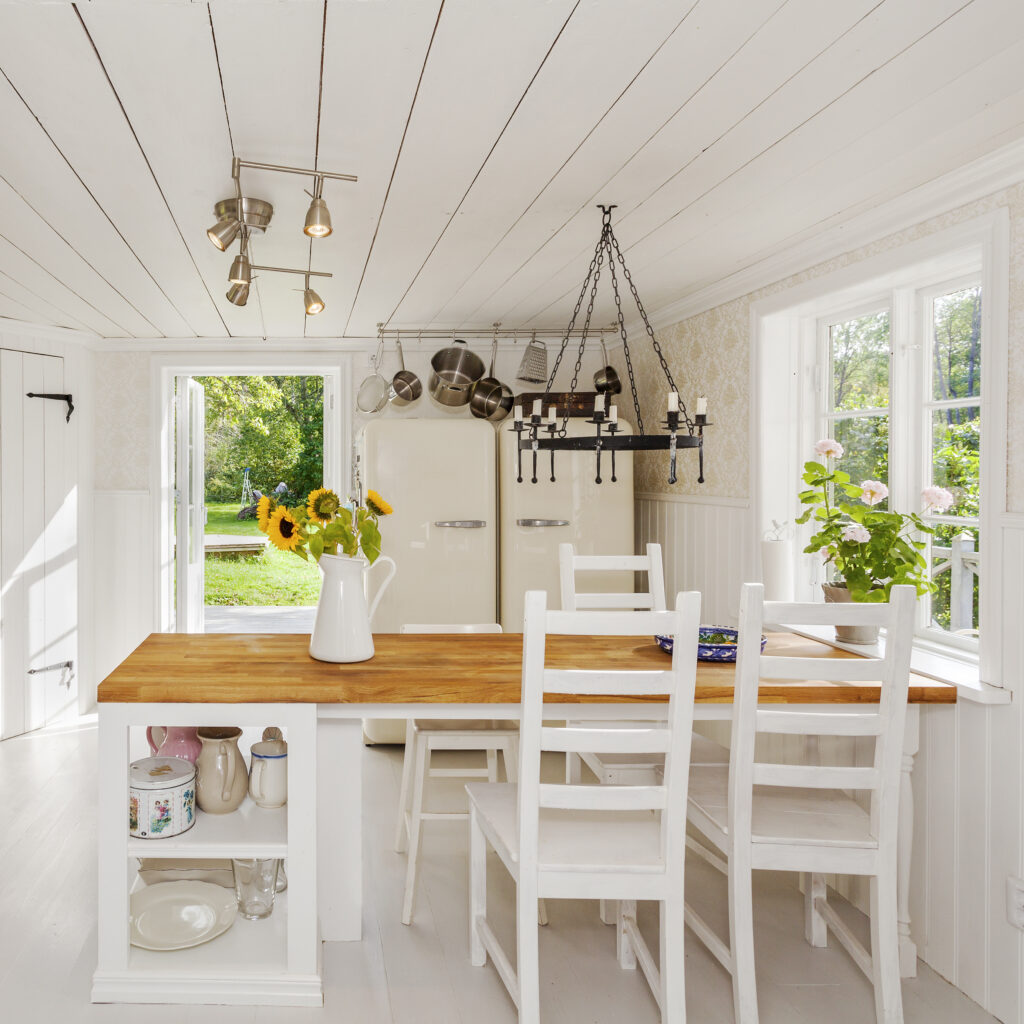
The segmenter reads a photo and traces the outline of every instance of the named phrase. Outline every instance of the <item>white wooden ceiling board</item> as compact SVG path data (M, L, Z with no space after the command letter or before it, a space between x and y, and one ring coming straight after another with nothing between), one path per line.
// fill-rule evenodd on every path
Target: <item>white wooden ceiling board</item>
M625 238L635 238L632 227L626 229L630 213L719 139L731 127L743 121L760 103L857 22L878 0L861 0L851 3L821 5L817 0L791 0L764 23L755 36L712 76L685 104L602 188L602 194L619 204L613 219L625 247ZM593 243L569 252L557 239L553 251L546 254L547 275L524 273L502 297L510 306L509 317L528 321L557 298L563 305L570 289L578 288ZM660 201L653 209L662 210Z
M107 309L113 304L112 290L77 252L27 205L17 193L0 177L0 268L40 295L53 300L54 306L74 315L88 329L104 336L124 335L129 329L124 326L126 309L118 309L116 321L97 308L90 297L96 295L106 300Z
M766 143L760 155L750 154L745 164L743 155L731 154L737 165L730 173L728 163L701 180L699 160L662 190L658 202L685 209L685 214L668 218L662 226L644 235L635 226L646 223L640 214L622 216L620 237L632 270L644 281L644 269L655 266L689 237L705 231L737 206L746 206L761 196L769 198L802 167L840 146L889 115L893 108L939 87L956 74L958 65L978 60L984 52L1003 45L997 25L1005 22L1000 0L981 0L928 33L928 24L917 18L902 23L910 38L897 36L895 23L892 27L897 49L910 48L831 103L826 116L812 117L791 131L784 120L778 119L781 138L774 146ZM563 305L577 288L571 266L523 302L533 316ZM661 301L650 285L644 302L654 307ZM879 38L872 41L872 64L881 59ZM823 95L820 81L806 83L811 94ZM844 56L847 62L854 61L856 50ZM838 173L856 176L856 171L842 170ZM915 35L922 38L911 46ZM906 138L898 145L908 146Z
M620 0L586 0L576 11L459 210L459 217L451 223L398 309L397 320L412 323L435 323L439 309L451 293L453 280L460 286L538 195L675 28L688 8L680 4L632 4L629 17L624 19ZM602 56L599 73L595 73L594 56L612 38L616 42Z
M230 173L232 155L208 13L204 5L139 5L129 8L91 4L78 8L183 237L188 260L174 259L180 279L172 291L166 278L160 277L195 332L204 337L222 337L228 333L253 335L259 331L258 313L234 306L226 300L224 256L206 240L206 229L214 222L213 201L232 192Z
M314 167L324 7L321 3L279 4L249 4L219 3L211 6L235 155L244 160L310 168ZM303 269L310 265L309 239L302 231L309 200L302 189L312 187L312 180L300 176L242 169L243 194L271 201L275 212L267 233L252 238L253 263ZM266 332L270 336L302 336L305 317L301 297L302 277L269 273L260 275L260 293ZM321 264L314 245L313 269L331 272L333 268ZM222 253L224 288L231 257ZM216 195L209 198L210 203L224 196Z
M108 226L106 232L75 236L74 244L108 280L116 283L159 333L182 336L195 333L171 297L182 290L186 299L200 285L180 238L74 8L44 5L4 8L0 13L0 66L123 237ZM60 54L60 74L56 74L50 61L40 59L40 42L44 40L47 51ZM59 197L41 195L35 190L37 208L46 211Z
M510 0L483 4L469 0L449 0L443 11L372 256L349 323L348 333L372 333L376 321L387 320L477 174L575 4L567 0L531 6Z
M314 241L313 254L316 266L334 273L332 280L314 280L313 285L327 303L323 313L305 320L305 334L310 337L330 337L343 335L379 219L441 0L404 0L400 3L331 3L326 28L319 163L325 169L358 175L358 183L326 182L325 191L335 230L331 236Z
M687 209L686 214L630 248L636 268L653 267L696 237L705 245L726 211L750 210L750 223L763 225L760 234L749 231L738 257L769 245L772 240L793 233L792 214L802 223L812 205L822 200L836 210L839 195L851 191L867 198L865 176L880 170L891 175L894 162L908 154L913 163L917 150L946 126L958 109L972 112L1002 96L1016 92L1019 81L1012 44L1024 30L1024 6L1009 19L995 9L995 2L982 7L980 3L938 27L906 52L835 101L828 116L809 121ZM918 153L916 174L892 184L894 193L936 177L938 170ZM802 171L810 166L819 169L811 181ZM775 225L764 227L767 213ZM997 22L1010 31L999 32Z
M438 313L438 318L455 324L504 316L508 306L496 297L511 281L550 264L547 251L563 232L574 233L576 242L568 241L562 262L582 245L592 249L601 223L595 202L615 200L604 193L604 185L679 110L681 105L737 51L754 31L781 6L781 0L703 0L635 81L621 101L614 106L535 202Z
M0 123L6 143L0 159L0 212L0 232L30 254L77 293L98 312L102 310L104 330L112 329L114 334L155 334L156 329L119 289L122 283L112 284L80 254L79 245L88 247L90 255L100 246L117 259L126 249L114 230L6 80L0 76Z
M53 321L36 310L24 305L9 295L4 290L8 283L0 278L0 317L40 325L56 326Z
M0 270L0 293L11 302L15 302L25 310L29 315L21 317L30 323L58 325L58 321L54 316L54 312L48 305L17 281Z

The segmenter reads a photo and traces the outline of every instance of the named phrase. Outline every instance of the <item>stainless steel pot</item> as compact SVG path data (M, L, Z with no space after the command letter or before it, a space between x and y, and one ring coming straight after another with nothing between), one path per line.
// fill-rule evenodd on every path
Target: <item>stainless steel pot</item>
M494 377L494 369L497 346L496 337L492 344L491 362L487 377L481 379L471 386L470 409L473 416L495 422L503 420L511 411L514 399L511 389Z
M396 337L396 345L401 369L393 376L389 398L391 404L398 407L404 407L419 399L422 393L422 383L415 373L406 369L400 339Z
M603 337L600 343L604 365L601 369L594 374L595 391L615 396L622 392L622 387L620 379L616 371L609 364Z
M454 339L452 345L435 353L431 360L431 374L429 380L429 390L432 398L442 405L452 407L462 406L468 403L471 397L471 387L484 375L484 365L480 357L471 351L464 340Z

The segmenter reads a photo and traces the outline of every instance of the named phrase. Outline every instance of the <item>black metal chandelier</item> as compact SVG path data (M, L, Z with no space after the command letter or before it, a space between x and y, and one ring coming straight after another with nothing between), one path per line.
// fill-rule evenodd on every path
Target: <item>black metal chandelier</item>
M594 451L596 460L596 483L602 483L601 460L603 452L609 452L611 461L611 481L616 482L615 457L616 451L668 450L670 454L669 484L677 483L676 462L678 448L697 449L699 469L698 483L703 483L703 433L708 424L705 398L701 395L692 418L681 399L666 360L652 328L611 226L611 215L614 205L600 205L603 215L601 234L542 398L535 400L529 417L525 420L522 405L515 404L512 429L518 434L518 482L522 482L522 452L532 452L532 482L537 483L538 451L551 451L551 481L555 480L554 451ZM593 436L568 437L567 430L570 408L576 391L602 270L607 265L616 307L617 328L620 333L637 425L637 433L625 434L619 425L616 405L610 405L606 411L604 394L597 394L592 415L587 421L595 427ZM666 433L646 434L632 364L619 287L616 262L620 267L668 384L667 418L660 424ZM553 393L553 385L584 302L589 296L571 384L561 424L557 422L556 407L548 402ZM547 419L543 416L545 403L548 407Z

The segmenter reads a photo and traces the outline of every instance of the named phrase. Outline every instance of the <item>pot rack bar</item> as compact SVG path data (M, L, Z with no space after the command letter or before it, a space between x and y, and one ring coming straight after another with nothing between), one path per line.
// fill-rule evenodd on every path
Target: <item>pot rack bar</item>
M540 339L562 339L567 336L564 329L545 328L493 329L420 329L419 328L385 328L379 331L378 336L389 341L401 337L403 341L422 340L482 339L490 342L493 338L528 341L533 337ZM602 331L590 329L587 333L588 338L599 339L602 333L616 330L613 324ZM581 328L570 333L567 337L582 337L584 332Z

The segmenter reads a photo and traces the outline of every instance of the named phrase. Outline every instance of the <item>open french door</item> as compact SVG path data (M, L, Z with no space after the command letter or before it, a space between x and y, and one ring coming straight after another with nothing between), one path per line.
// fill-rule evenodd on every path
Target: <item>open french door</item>
M205 400L203 387L189 376L178 376L176 392L176 481L175 496L176 632L204 632L204 537L206 517L205 503L204 456Z

